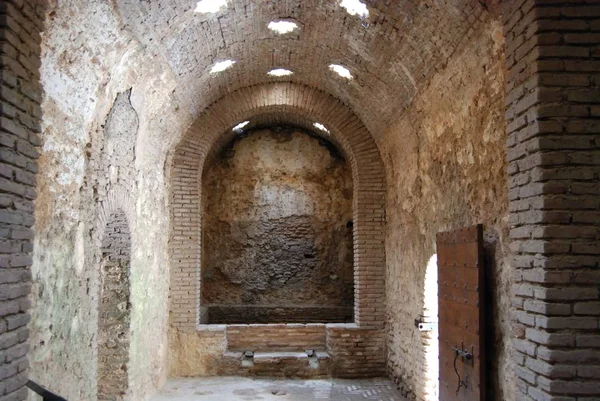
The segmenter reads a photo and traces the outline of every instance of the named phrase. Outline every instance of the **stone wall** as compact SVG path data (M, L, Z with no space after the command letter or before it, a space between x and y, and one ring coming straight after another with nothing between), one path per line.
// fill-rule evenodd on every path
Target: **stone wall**
M424 295L426 268L429 260L435 253L435 233L478 223L485 224L486 262L489 290L486 306L489 318L487 324L490 329L487 334L491 400L512 400L509 301L510 275L508 257L508 229L504 121L504 66L502 24L484 13L474 27L471 39L465 45L414 99L411 106L385 135L376 138L386 161L388 189L388 217L386 241L387 256L388 338L388 371L407 396L420 400L426 399L427 364L426 360L427 333L420 333L414 322L424 314Z
M30 348L28 323L30 319L31 266L32 260L35 189L40 128L42 89L39 83L40 33L43 27L43 7L19 1L1 1L0 6L0 176L0 383L0 400L16 401L25 399L28 391L24 386L27 381L29 364L27 355Z
M259 323L302 322L304 309L309 312L307 318L315 322L346 322L347 310L353 307L353 242L352 177L350 168L335 146L297 129L275 128L246 133L218 153L213 165L205 167L202 192L204 197L201 310L207 310L207 323Z
M505 25L507 60L507 118L511 248L514 253L514 284L512 292L512 304L517 325L514 339L518 400L595 400L600 396L600 201L600 90L599 85L600 5L598 1L519 1L507 3L505 13Z
M507 357L507 269L506 198L500 115L502 86L498 28L480 6L499 2L433 2L379 3L375 13L385 17L369 28L319 8L313 21L326 21L305 42L304 53L280 51L274 60L299 65L298 84L243 86L269 82L263 68L248 68L236 85L204 73L219 49L235 41L241 53L257 55L247 49L246 30L233 28L232 19L194 20L186 2L170 9L139 2L64 1L49 11L40 79L45 88L43 145L37 187L32 336L32 377L70 399L92 399L96 389L96 330L102 219L119 203L132 218L132 399L145 399L165 377L167 299L167 186L164 178L165 154L203 108L225 95L214 116L196 120L221 132L259 109L272 113L292 110L308 120L316 119L343 131L357 157L351 159L362 189L355 198L359 218L355 219L356 260L365 269L356 272L357 323L382 327L384 254L381 232L384 188L377 150L369 135L369 127L385 153L391 194L388 198L388 342L390 371L410 394L422 383L421 338L412 323L422 312L420 284L428 258L434 253L434 232L476 222L487 224L487 257L492 267L491 282L497 290L489 300L497 312L492 335L497 369L491 373L493 394L508 400L587 400L598 396L598 236L597 39L598 1L503 1L506 38L510 210L515 270L514 302L517 393L513 392L511 366ZM5 1L0 4L2 166L3 260L0 285L21 288L1 302L0 336L3 360L0 387L9 400L24 398L27 290L34 174L41 97L37 77L41 20L26 2ZM106 120L117 96L132 87L130 101L139 118L135 152L129 143L123 144L132 171L113 175L102 167ZM194 317L186 315L184 302L177 317L183 331L171 331L173 352L197 356L206 371L224 346L219 329L196 334ZM338 355L351 346L347 361L375 352L371 360L363 357L361 369L377 372L385 346L375 329L363 334L360 327L340 327ZM356 79L349 87L329 78L325 60L360 53ZM324 32L337 41L348 38L343 53L324 45L315 50ZM211 141L195 140L180 157L199 155ZM327 102L327 91L351 103L367 127L342 103ZM253 24L256 16L272 15L271 3L245 18ZM171 65L179 72L191 66L190 80L178 82ZM150 45L153 34L165 40L167 53ZM196 299L194 285L171 295ZM191 277L175 256L170 269ZM251 42L272 50L271 37ZM115 4L133 6L123 17L115 8ZM185 40L201 47L201 51L186 51ZM140 23L127 26L143 33L136 38L122 24ZM221 39L194 40L193 33ZM100 184L97 177L117 178ZM230 40L241 31L241 41ZM7 361L17 355L17 366Z
M111 215L103 235L102 244L101 283L98 318L98 400L121 400L127 395L129 382L130 318L131 309L130 290L131 235L126 216L121 210Z
M30 361L32 378L69 400L87 400L96 398L98 378L98 317L101 277L103 231L113 213L121 209L127 217L131 233L130 295L131 303L130 355L128 399L145 400L166 378L168 287L168 216L164 167L167 150L176 136L191 123L190 115L176 105L171 95L175 82L167 64L128 34L111 1L62 1L50 3L46 18L46 29L43 35L40 79L44 88L42 142L37 187L33 288Z

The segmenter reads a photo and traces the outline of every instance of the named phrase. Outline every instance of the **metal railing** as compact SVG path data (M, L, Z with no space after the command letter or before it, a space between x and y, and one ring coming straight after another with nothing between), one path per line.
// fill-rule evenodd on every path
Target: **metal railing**
M29 389L33 391L42 397L43 401L67 401L66 399L55 394L45 388L30 380L29 380L26 385Z

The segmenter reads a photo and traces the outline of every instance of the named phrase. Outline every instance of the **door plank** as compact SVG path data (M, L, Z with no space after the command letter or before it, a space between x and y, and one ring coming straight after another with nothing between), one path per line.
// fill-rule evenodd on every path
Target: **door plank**
M482 224L449 232L445 232L437 234L439 313L440 401L485 401L485 353L484 330L485 325L484 300L483 229ZM463 358L461 353L457 353L456 349L471 353L471 359ZM462 382L460 386L458 374Z

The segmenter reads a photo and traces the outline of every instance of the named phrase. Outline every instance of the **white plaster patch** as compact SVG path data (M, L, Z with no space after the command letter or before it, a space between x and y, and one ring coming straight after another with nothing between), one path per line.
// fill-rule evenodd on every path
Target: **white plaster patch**
M85 163L84 157L79 150L79 146L83 143L84 132L78 126L70 124L66 124L65 130L68 134L68 136L59 132L58 127L50 126L44 131L44 142L42 148L42 153L48 155L54 166L52 173L53 179L49 181L48 190L53 193L58 197L68 188L80 187L83 182ZM71 209L72 202L67 202L62 205L63 210Z
M77 275L79 275L83 272L85 259L85 225L82 221L78 225L76 233L74 255L74 264L76 271Z
M83 82L75 80L66 72L53 62L55 60L44 59L40 68L40 73L44 80L44 88L46 96L54 101L62 112L66 114L75 114L71 111L77 110L77 114L81 115L83 119L91 117L93 113L95 105L95 101L90 101L96 89L96 81L92 79ZM75 86L79 90L72 90Z
M77 314L73 319L71 323L71 331L73 332L77 332L79 327L79 320Z
M314 205L305 192L290 188L283 187L279 185L272 185L264 184L255 186L255 199L257 204L266 208L266 217L273 219L288 217L296 215L298 216L314 214Z

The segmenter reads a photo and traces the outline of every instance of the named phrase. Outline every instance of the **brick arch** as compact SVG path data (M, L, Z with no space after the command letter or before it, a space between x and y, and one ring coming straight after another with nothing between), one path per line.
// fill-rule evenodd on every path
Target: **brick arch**
M209 154L226 140L226 133L240 121L249 120L256 116L275 115L283 116L281 122L318 121L330 128L332 140L341 147L352 165L354 189L354 254L355 298L354 313L355 323L362 327L382 327L385 319L384 279L385 263L384 227L385 223L385 176L384 167L376 144L369 131L349 108L335 98L315 88L289 83L279 83L245 88L228 95L215 103L202 113L183 136L170 155L171 170L170 203L171 214L170 251L171 285L170 296L170 322L173 327L182 331L192 332L200 322L201 211L201 181L202 171Z
M327 141L335 145L344 157L351 162L351 156L347 144L341 144L338 130L333 129L333 135L331 132L327 133L315 128L314 123L320 121L312 116L312 118L299 113L291 107L271 106L259 108L248 113L246 117L242 117L241 121L249 121L248 125L244 127L244 131L248 131L265 127L280 126L291 126L306 130ZM212 145L205 161L205 165L221 150L235 138L238 133L228 128L226 132L218 137L217 141ZM355 164L352 168L356 168Z
M99 213L96 227L99 233L103 233L106 226L109 222L113 214L118 213L123 213L129 222L130 228L135 216L135 202L129 191L119 187L108 191L106 198L99 203Z

